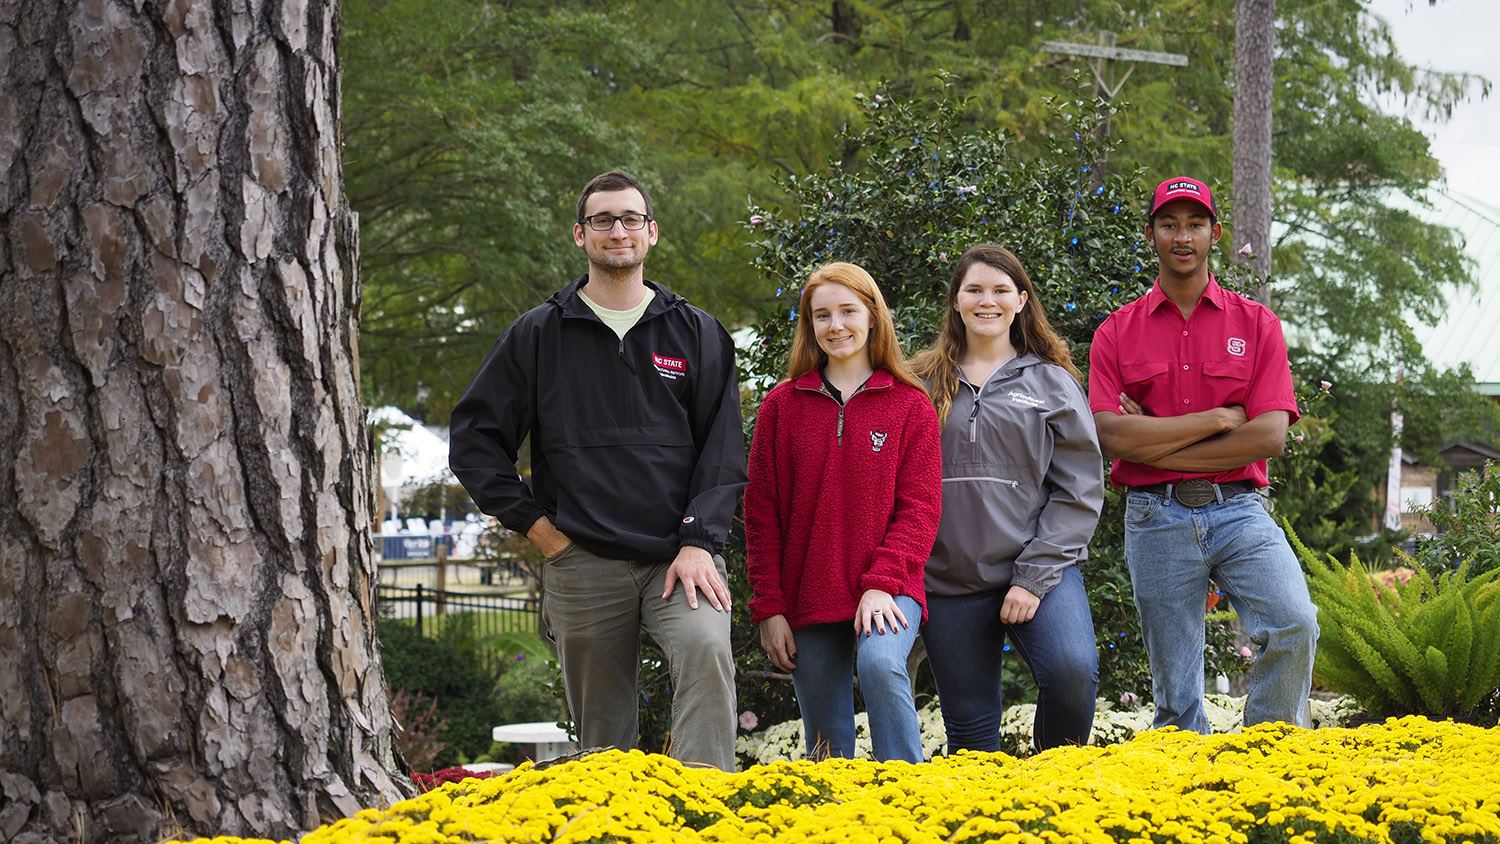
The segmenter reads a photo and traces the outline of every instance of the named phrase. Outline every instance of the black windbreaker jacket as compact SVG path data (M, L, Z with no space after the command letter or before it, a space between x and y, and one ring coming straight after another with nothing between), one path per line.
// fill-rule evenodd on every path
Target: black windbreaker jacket
M622 341L578 296L584 275L515 321L501 336L451 414L450 467L481 510L523 535L543 515L583 548L606 558L659 561L673 559L684 544L720 552L747 476L733 345L725 329L710 315L650 280L656 297ZM518 448L531 435L531 489L517 475Z

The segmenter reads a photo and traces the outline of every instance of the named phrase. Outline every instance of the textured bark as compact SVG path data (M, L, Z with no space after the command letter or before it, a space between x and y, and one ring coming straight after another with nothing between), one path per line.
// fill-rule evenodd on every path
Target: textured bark
M149 842L178 831L282 836L402 795L392 774L391 727L374 636L370 458L357 391L355 242L340 183L336 4L330 0L77 0L6 3L0 11L0 841Z
M1274 81L1275 0L1236 0L1236 19L1233 160L1234 225L1230 235L1236 261L1246 263L1259 281L1256 291L1257 299L1269 305L1268 279L1271 265L1270 231L1271 227L1272 104ZM1247 260L1238 250L1247 243L1252 245L1253 256Z

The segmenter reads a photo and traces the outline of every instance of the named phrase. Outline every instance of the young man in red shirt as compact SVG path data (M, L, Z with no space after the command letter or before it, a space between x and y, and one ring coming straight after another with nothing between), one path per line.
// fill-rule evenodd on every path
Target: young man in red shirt
M1282 454L1287 428L1298 416L1281 324L1270 309L1220 287L1208 269L1209 253L1223 234L1209 187L1192 178L1164 180L1154 191L1146 236L1159 257L1159 275L1152 291L1112 314L1097 330L1091 352L1089 396L1103 454L1112 460L1111 483L1128 487L1125 550L1152 671L1156 728L1170 725L1203 733L1210 731L1204 711L1204 598L1212 580L1230 598L1259 654L1253 666L1244 723L1279 721L1309 727L1308 702L1318 626L1303 574L1282 530L1269 515L1262 490L1268 485L1266 458Z

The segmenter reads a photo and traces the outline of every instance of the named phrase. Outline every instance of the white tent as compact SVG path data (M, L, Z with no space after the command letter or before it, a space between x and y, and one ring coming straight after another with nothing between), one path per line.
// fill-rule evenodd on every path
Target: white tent
M369 415L371 423L383 427L376 446L380 449L380 484L390 501L395 502L403 489L427 485L434 482L458 483L448 466L449 443L436 432L394 407L371 408Z

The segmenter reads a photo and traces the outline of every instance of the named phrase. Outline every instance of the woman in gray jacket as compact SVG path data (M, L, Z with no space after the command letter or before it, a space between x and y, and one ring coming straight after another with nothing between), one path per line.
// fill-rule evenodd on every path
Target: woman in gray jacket
M1008 637L1029 666L1039 690L1033 738L1038 749L1089 741L1098 682L1098 656L1093 625L1080 568L1103 504L1103 463L1091 414L1067 345L1049 325L1032 283L1016 256L1002 247L982 244L969 248L959 260L949 285L943 327L935 345L918 356L913 367L928 386L942 425L943 503L938 537L926 570L929 616L921 631L939 694L950 753L963 749L997 751L1002 710L1001 670Z

